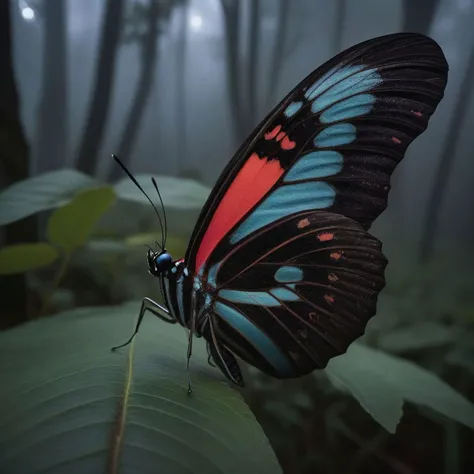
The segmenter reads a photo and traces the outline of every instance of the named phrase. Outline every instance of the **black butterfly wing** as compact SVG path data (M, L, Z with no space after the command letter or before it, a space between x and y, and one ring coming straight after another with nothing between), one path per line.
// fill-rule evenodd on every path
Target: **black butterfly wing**
M426 127L444 92L448 68L442 51L434 41L422 35L402 33L373 39L350 48L326 63L303 80L258 127L240 149L223 172L202 211L186 255L186 262L199 293L197 313L209 315L209 323L202 333L210 345L210 351L216 363L231 380L240 384L241 378L233 353L269 374L280 378L295 377L325 366L330 358L345 352L350 343L363 333L366 323L375 313L377 296L383 287L386 262L379 242L366 232L374 220L386 207L391 175L409 145Z
M429 119L443 96L448 69L444 55L435 41L420 34L400 33L375 38L357 45L339 54L309 75L266 117L241 147L221 175L201 213L193 233L186 257L188 268L194 274L202 271L211 254L219 245L226 245L228 249L238 241L292 212L320 209L350 217L367 229L386 206L392 172L403 157L408 145L426 129Z
M207 276L207 281L215 286L214 298L209 311L213 333L212 341L219 341L220 346L270 375L280 378L296 377L326 366L329 359L346 351L350 343L362 334L369 319L375 314L377 297L385 283L383 275L387 261L381 252L381 243L366 232L360 224L343 216L323 211L312 211L288 216L261 230L257 235L238 244L225 256L218 255ZM223 365L220 358L216 360L219 366Z

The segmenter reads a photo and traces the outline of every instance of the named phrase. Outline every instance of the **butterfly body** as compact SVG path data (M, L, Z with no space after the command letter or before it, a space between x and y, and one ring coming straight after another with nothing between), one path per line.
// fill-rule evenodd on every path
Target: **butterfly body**
M442 51L434 41L422 35L403 33L372 39L344 51L310 74L261 122L224 169L201 212L184 259L173 263L162 252L153 256L161 266L152 259L150 273L160 277L170 322L178 322L190 330L190 347L193 334L207 340L209 354L215 363L232 382L242 386L243 382L235 355L277 379L297 377L326 366L331 358L345 352L350 344L362 334L369 319L375 314L377 297L385 284L384 273L387 262L381 251L381 243L367 232L374 220L386 208L391 175L411 142L424 131L444 92L448 68Z

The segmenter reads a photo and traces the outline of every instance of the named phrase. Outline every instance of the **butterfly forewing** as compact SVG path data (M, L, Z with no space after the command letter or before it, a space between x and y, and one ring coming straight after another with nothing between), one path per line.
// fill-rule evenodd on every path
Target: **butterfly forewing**
M367 228L386 206L391 174L404 155L409 144L426 129L429 119L443 95L447 79L447 65L443 54L436 42L422 35L402 33L376 38L357 45L339 54L304 79L257 128L226 167L203 209L193 234L186 258L190 271L198 272L219 243L227 236L231 245L287 214L313 209L323 209L352 218Z

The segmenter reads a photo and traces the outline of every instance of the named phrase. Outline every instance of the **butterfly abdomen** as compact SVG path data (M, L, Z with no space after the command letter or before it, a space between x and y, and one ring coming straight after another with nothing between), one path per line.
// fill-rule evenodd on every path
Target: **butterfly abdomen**
M191 316L192 303L191 298L193 291L193 280L183 260L179 260L174 263L173 267L162 276L162 284L164 291L165 301L172 316L176 319L178 323L185 327L189 327Z

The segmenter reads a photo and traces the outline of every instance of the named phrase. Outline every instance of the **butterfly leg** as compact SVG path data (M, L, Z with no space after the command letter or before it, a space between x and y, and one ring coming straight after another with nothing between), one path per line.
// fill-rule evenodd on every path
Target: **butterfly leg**
M126 346L130 344L135 336L138 332L143 319L145 312L149 311L162 320L168 323L173 324L177 323L176 319L171 316L167 309L162 306L146 296L143 300L134 333L132 335L127 342L121 345L113 347L111 350L114 351L118 349Z
M206 346L208 355L208 363L211 367L216 368L216 366L213 361L213 358L211 353L210 342L207 342Z

